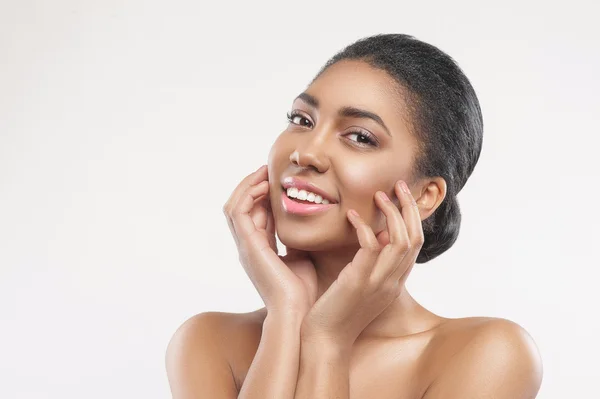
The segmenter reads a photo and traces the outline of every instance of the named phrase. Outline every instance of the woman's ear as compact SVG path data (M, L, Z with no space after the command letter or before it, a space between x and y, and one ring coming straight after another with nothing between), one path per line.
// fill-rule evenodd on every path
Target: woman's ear
M436 177L429 180L422 185L418 192L418 197L416 191L413 191L413 195L418 206L422 220L428 218L439 206L445 198L447 191L447 186L445 180L441 177Z

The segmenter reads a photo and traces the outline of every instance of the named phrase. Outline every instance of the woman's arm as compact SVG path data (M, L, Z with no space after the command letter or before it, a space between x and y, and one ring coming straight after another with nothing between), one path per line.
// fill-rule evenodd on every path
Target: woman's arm
M301 352L300 369L295 399L349 398L349 360L352 347L359 334L402 293L406 279L414 264L424 241L418 206L405 183L399 180L395 187L396 195L400 199L401 211L384 192L378 191L375 196L375 202L385 215L387 228L376 235L370 226L353 209L346 212L350 223L355 227L360 247L353 259L340 273L338 277L316 302L305 317L301 331Z
M269 313L265 319L260 343L237 399L263 399L268 398L293 399L298 375L300 351L300 330L303 316L291 313L281 314Z
M258 349L240 390L239 399L261 399L266 398L293 399L297 378L300 346L300 332L303 318L316 300L317 292L317 277L315 267L306 253L286 247L286 256L279 256L275 233L275 224L270 203L270 185L267 166L265 164L254 173L245 178L236 188L223 208L238 249L239 260L264 302L267 312Z
M226 354L226 327L219 312L206 312L194 316L181 325L175 333L169 343L166 354L166 368L173 399L209 398L214 399L263 399L267 398L292 399L297 384L300 344L300 329L302 318L292 313L280 314L270 313L265 317L260 344L239 393L236 386L234 377Z
M212 315L200 315L197 320L184 323L174 336L167 352L167 369L174 399L208 397L218 399L261 399L265 398L292 399L295 391L299 363L300 335L302 320L316 299L317 293L317 278L316 271L309 257L300 251L286 248L286 256L279 256L275 233L275 225L269 199L270 186L267 165L263 166L242 180L234 190L223 209L237 247L240 261L265 304L267 315L263 323L261 341L238 395L230 363L225 355L227 343L223 339L224 326L214 322Z
M326 399L330 398L343 399L349 399L349 372L350 348L344 348L332 342L320 341L312 339L310 340L301 340L301 351L299 372L296 390L295 399Z

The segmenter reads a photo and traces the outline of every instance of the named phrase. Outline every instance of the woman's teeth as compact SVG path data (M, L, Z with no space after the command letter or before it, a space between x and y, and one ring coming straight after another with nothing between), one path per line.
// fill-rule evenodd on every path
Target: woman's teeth
M318 204L327 204L331 203L326 199L323 199L321 196L305 190L299 190L295 187L287 188L287 196L291 198L310 202Z

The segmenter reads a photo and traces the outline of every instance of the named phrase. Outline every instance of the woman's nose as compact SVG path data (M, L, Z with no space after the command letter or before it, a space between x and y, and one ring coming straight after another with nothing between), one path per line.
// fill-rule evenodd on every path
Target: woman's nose
M318 172L323 173L329 169L329 159L325 152L325 149L323 145L313 145L307 146L298 146L289 158L291 163L302 168L315 168Z

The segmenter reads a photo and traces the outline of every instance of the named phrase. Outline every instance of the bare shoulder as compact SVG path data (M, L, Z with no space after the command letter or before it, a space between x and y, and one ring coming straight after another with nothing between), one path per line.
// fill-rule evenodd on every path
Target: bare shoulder
M267 310L263 308L255 311L244 313L233 313L214 311L203 312L190 317L181 324L175 331L168 344L165 356L166 367L171 386L180 386L185 384L174 380L182 380L182 375L189 381L198 381L201 375L210 375L207 371L202 369L207 363L211 366L210 374L214 380L215 373L220 373L219 378L223 381L229 379L231 392L237 392L240 382L238 370L240 363L244 363L249 356L250 363L258 346L262 332L262 326Z
M530 334L520 325L507 319L487 317L470 317L472 318L449 319L440 325L432 339L430 347L431 359L437 362L435 374L424 398L429 399L458 396L488 398L534 398L541 385L543 371L540 353Z
M234 313L215 311L211 311L200 313L190 317L178 327L169 343L169 349L175 349L172 347L184 343L189 347L201 345L205 346L208 341L212 347L218 347L225 356L228 354L226 348L231 346L241 340L245 340L257 334L261 333L263 321L266 316L266 309L262 308L251 312L241 313Z
M190 334L205 333L213 332L220 337L223 333L234 332L240 327L262 326L263 321L266 316L266 309L262 308L254 311L243 313L236 313L216 311L209 311L197 314L188 319L177 329L176 334Z

